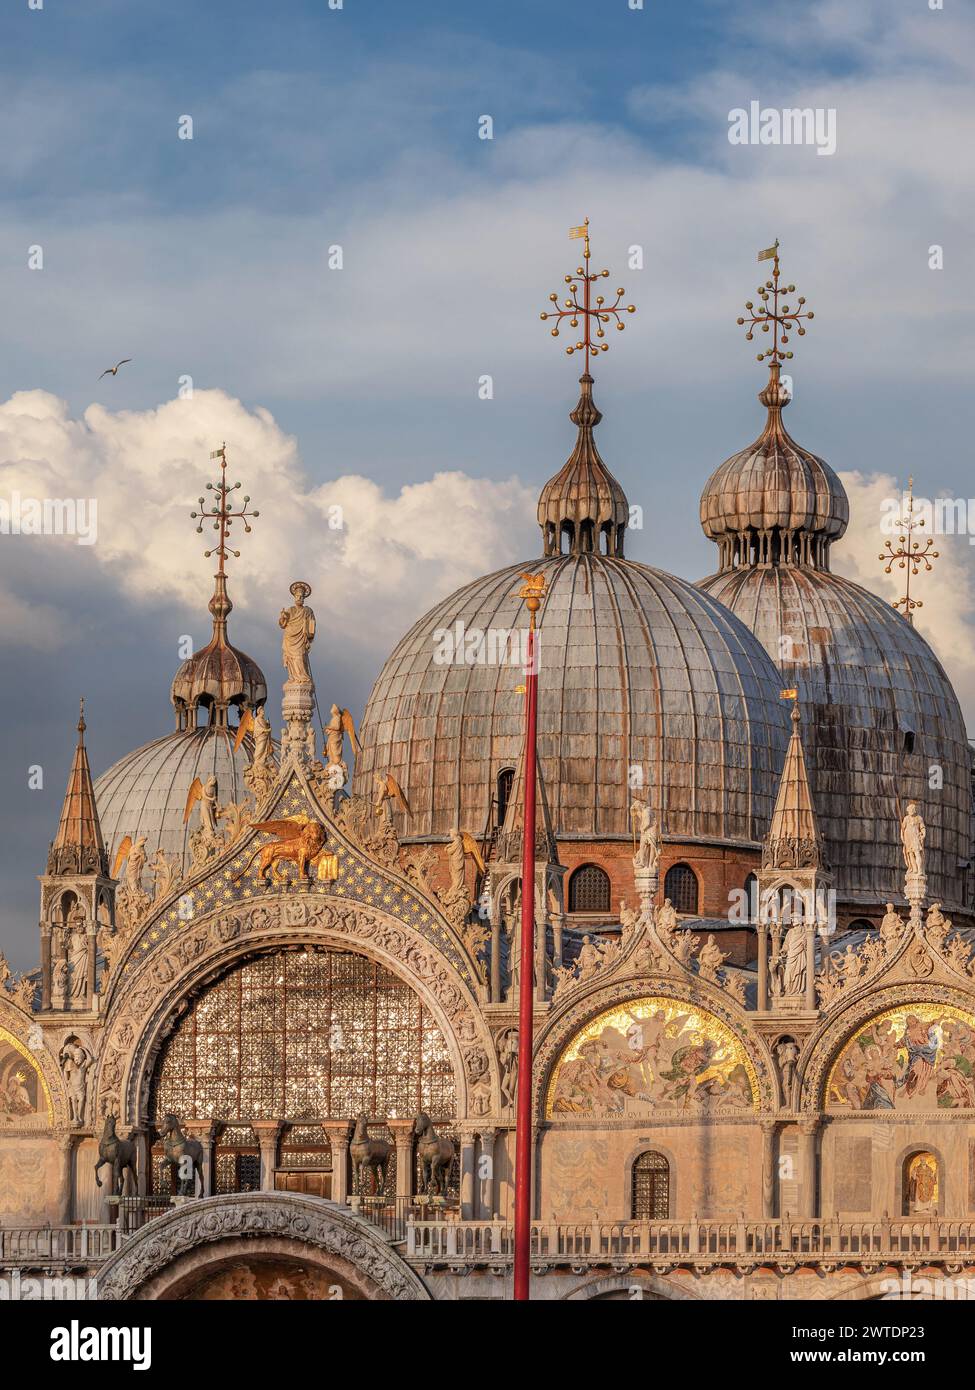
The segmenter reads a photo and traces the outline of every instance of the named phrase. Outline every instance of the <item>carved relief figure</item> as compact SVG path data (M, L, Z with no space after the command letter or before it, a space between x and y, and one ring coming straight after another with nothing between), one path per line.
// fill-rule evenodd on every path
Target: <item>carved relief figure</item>
M497 1046L499 1064L501 1103L504 1108L513 1108L516 1102L518 1071L518 1029L508 1029L500 1035Z
M888 902L886 906L886 911L880 926L880 938L887 953L891 953L900 939L903 929L903 922L900 916L896 911L892 903Z
M92 1055L78 1039L74 1038L67 1041L58 1056L67 1091L70 1119L72 1124L80 1125L84 1123L87 1094L87 1076L93 1061Z
M83 1007L88 997L88 979L89 945L84 914L82 910L80 923L76 921L67 938L67 959L69 979L68 996L74 1005Z
M709 934L705 945L701 947L698 957L700 977L713 983L718 982L718 971L727 957L727 953L723 952L717 944L714 934Z
M794 923L785 934L782 950L783 958L783 987L786 995L802 995L806 985L806 928L800 923Z

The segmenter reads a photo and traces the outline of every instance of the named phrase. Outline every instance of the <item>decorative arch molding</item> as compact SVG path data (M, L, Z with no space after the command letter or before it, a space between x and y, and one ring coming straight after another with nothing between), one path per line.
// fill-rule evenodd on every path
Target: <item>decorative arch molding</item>
M296 886L296 878L289 878L270 900L294 903L310 898L345 909L346 905L368 908L381 896L385 903L395 902L400 910L395 920L416 917L416 932L432 945L470 989L476 990L483 976L471 952L445 916L439 901L410 881L396 862L380 862L349 836L323 804L301 769L292 766L260 810L263 820L300 812L316 818L326 830L328 844L340 857L340 883L311 892ZM127 994L144 958L177 947L190 923L202 920L206 910L200 904L216 898L227 912L246 909L266 895L253 867L252 852L264 844L258 831L251 825L204 866L190 872L165 898L153 903L127 938L107 983L107 1003L110 1010L120 994ZM251 873L240 879L230 871L249 862ZM183 915L188 905L191 915L188 922Z
M826 1087L834 1065L845 1046L866 1023L889 1010L914 1004L944 1005L975 1015L975 999L970 993L946 984L910 983L905 982L857 996L849 1006L820 1025L805 1041L797 1069L797 1084L800 1111L820 1113L826 1108ZM918 1110L918 1117L931 1118L931 1112ZM909 1116L911 1112L898 1110L898 1120ZM881 1118L884 1111L868 1112ZM833 1118L842 1118L832 1111Z
M430 1300L430 1293L410 1266L385 1241L379 1229L347 1209L319 1199L288 1193L238 1193L198 1199L167 1211L144 1226L101 1266L98 1277L98 1298L113 1301L165 1296L167 1281L170 1288L194 1255L197 1269L220 1260L220 1250L247 1237L248 1245L263 1238L274 1238L297 1255L326 1268L335 1268L335 1261L349 1266L388 1300ZM166 1281L167 1268L173 1277Z
M496 1057L489 1033L472 993L430 942L387 913L355 903L339 904L315 894L266 895L195 920L165 951L153 953L130 980L124 995L114 997L95 1083L95 1115L99 1118L110 1109L132 1127L148 1123L149 1086L160 1048L193 995L247 957L288 946L319 945L356 952L385 966L416 991L443 1033L450 1050L457 1090L458 1120L466 1118L474 1107L480 1117L498 1111L500 1097Z
M27 1015L5 999L0 999L0 1042L5 1042L23 1057L37 1072L47 1105L49 1126L53 1129L67 1129L70 1125L68 1108L63 1077L56 1061L56 1051L47 1044L36 1049L31 1047L30 1040L32 1031L39 1028L39 1021L32 1015ZM4 1134L18 1133L16 1125L9 1125L4 1128Z
M648 996L657 995L707 1011L725 1024L741 1044L753 1066L758 1087L757 1112L770 1112L776 1108L775 1072L766 1040L752 1032L747 1013L721 992L704 987L696 978L642 974L637 977L632 975L601 986L597 978L584 994L578 996L543 1029L534 1056L533 1112L539 1121L545 1121L545 1101L556 1066L573 1038L594 1018L612 1008Z
M621 1292L632 1296L633 1289L639 1289L654 1299L676 1301L698 1301L698 1295L676 1282L663 1277L637 1270L630 1273L615 1274L586 1282L565 1295L563 1301L590 1301L606 1295Z

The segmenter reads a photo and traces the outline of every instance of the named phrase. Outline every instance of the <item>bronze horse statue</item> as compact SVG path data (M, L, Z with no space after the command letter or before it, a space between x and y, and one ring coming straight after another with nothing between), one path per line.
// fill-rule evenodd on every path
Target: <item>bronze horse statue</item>
M96 1186L102 1186L99 1176L99 1169L106 1163L111 1165L112 1173L112 1195L120 1197L124 1195L126 1170L131 1173L133 1186L137 1186L137 1179L135 1162L136 1148L134 1141L120 1139L116 1133L117 1115L105 1114L102 1134L99 1141L99 1157L94 1166Z
M416 1152L419 1160L420 1178L419 1186L422 1193L442 1196L446 1194L449 1171L455 1155L455 1146L451 1140L437 1136L429 1116L422 1112L415 1117L413 1132L417 1140Z
M357 1181L359 1194L364 1195L364 1170L372 1170L372 1195L384 1195L388 1163L393 1147L387 1140L369 1138L366 1114L360 1113L357 1118L350 1148L354 1176Z
M197 1196L196 1181L199 1176L201 1193L205 1190L202 1163L203 1150L200 1141L184 1135L177 1117L168 1113L163 1118L159 1131L166 1160L170 1166L172 1188L174 1193L181 1196Z

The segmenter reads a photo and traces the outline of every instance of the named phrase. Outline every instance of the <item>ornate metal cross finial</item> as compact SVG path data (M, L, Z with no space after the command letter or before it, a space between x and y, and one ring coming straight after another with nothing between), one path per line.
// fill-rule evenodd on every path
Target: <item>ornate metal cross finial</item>
M551 331L552 337L560 337L561 320L568 319L570 328L578 328L582 320L583 336L565 350L569 356L580 350L586 353L585 371L588 375L590 358L608 350L608 344L601 341L605 336L605 325L614 322L618 332L625 328L622 314L635 312L635 305L622 305L623 287L617 289L615 303L607 304L604 296L596 296L594 301L591 293L592 285L599 279L609 277L609 269L594 272L590 271L589 221L587 217L583 225L569 229L570 239L584 238L584 265L564 277L569 293L560 309L557 293L550 294L549 299L556 308L540 313L541 320L555 319L555 325Z
M199 502L201 510L191 512L191 519L200 519L196 531L202 534L204 521L212 519L214 529L219 532L218 545L204 552L207 558L216 553L219 559L219 574L223 575L226 556L231 555L239 559L240 552L228 546L228 536L234 520L243 520L244 531L249 533L252 529L248 523L250 519L259 517L260 513L256 510L248 510L249 496L244 495L240 511L233 511L228 502L230 494L241 487L240 481L229 486L226 477L227 462L225 442L219 448L211 452L210 459L220 459L221 474L219 482L207 484L207 489L217 494L213 506L207 509L205 497L201 496Z
M779 243L777 239L773 246L758 253L758 261L773 259L772 278L756 289L762 302L757 311L752 300L745 303L750 317L738 317L737 325L749 325L745 340L752 341L757 327L766 334L771 330L773 334L772 346L756 355L759 362L768 359L771 366L793 357L793 352L785 349L789 341L789 333L794 329L800 337L806 333L801 321L814 319L814 312L802 310L806 298L799 296L795 310L784 302L784 296L796 292L793 284L779 286Z
M881 553L878 558L885 563L884 573L890 574L895 561L905 572L905 594L891 603L897 609L904 608L904 615L913 626L913 611L923 605L923 601L912 599L910 593L911 575L918 576L922 564L929 573L932 569L931 560L939 558L939 552L932 549L934 542L931 536L926 537L923 547L919 541L912 540L912 532L925 526L924 519L914 517L913 477L909 477L907 515L897 519L896 524L903 532L898 538L898 547L896 551L889 539L885 543L887 553Z

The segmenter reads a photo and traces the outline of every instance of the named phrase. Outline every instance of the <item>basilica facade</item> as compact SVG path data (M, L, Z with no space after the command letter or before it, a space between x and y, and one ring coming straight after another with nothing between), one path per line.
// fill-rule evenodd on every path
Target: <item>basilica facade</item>
M533 1110L533 1297L555 1299L862 1299L903 1296L919 1278L975 1279L975 971L972 960L972 754L951 681L915 626L880 598L831 572L850 512L838 475L786 433L779 361L771 362L760 437L719 467L703 487L700 522L718 548L718 570L696 585L626 558L630 502L598 453L592 375L582 374L572 455L539 496L540 556L468 584L419 620L386 660L361 719L335 703L319 734L311 654L328 667L309 584L295 579L280 616L283 677L279 738L272 737L265 674L230 641L226 535L235 515L224 452L212 511L220 534L210 640L172 678L174 726L92 779L81 713L61 818L40 876L39 968L18 979L0 971L0 1274L7 1279L76 1278L101 1299L501 1299L511 1296L515 1097L530 1084ZM524 572L543 577L534 882L523 884L525 725L519 659ZM535 900L534 1057L529 1078L518 1074L519 921L523 893Z

